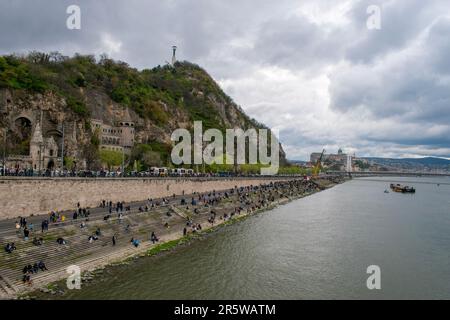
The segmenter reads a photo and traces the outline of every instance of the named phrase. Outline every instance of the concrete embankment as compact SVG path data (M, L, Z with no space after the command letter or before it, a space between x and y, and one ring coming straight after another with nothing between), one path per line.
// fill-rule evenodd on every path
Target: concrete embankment
M74 209L79 201L81 207L97 207L102 200L122 201L129 202L140 201L150 198L158 198L197 192L205 192L213 190L224 190L232 188L284 180L289 179L280 177L260 178L132 178L128 179L112 178L91 179L81 178L45 178L41 179L31 178L0 178L0 219L15 218L19 216L24 216L46 214L51 211L62 211Z
M107 211L93 215L86 223L86 227L80 228L81 220L71 221L61 224L51 225L50 230L43 234L36 230L30 237L43 237L43 244L38 246L33 245L30 240L25 240L12 229L0 235L2 243L16 242L17 250L10 254L0 252L0 297L9 298L41 288L47 292L49 284L67 278L67 266L78 265L84 274L110 264L123 261L134 256L151 254L177 245L191 239L191 235L207 232L212 229L240 220L248 216L276 206L311 194L330 187L342 181L323 180L312 182L299 180L278 182L275 187L250 189L235 193L217 193L217 201L209 202L212 196L207 196L193 206L190 202L191 195L186 195L187 204L182 204L180 197L171 198L167 205L159 205L148 210L139 210L140 204L130 204L132 210L125 214L122 221L115 213L111 219L105 220L103 218ZM28 285L22 282L22 270L25 265L43 260L49 270L31 275L32 285ZM101 228L101 235L97 241L89 242L87 238ZM149 239L152 231L159 237L159 243L153 244ZM140 245L136 248L129 242L132 238L140 241ZM201 224L202 230L193 233L191 227ZM67 244L61 245L57 243L56 238L63 238ZM209 222L213 211L216 219L213 223ZM112 245L112 236L116 235L116 245ZM61 290L66 290L65 283L59 285ZM187 227L187 238L182 235ZM260 180L256 187L265 182ZM236 213L237 207L242 209ZM186 225L189 220L190 226Z

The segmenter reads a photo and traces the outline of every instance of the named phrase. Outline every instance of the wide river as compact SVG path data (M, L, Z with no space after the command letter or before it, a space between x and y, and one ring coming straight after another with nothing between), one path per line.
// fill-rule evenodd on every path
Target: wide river
M109 268L95 283L64 295L63 299L411 299L450 299L450 178L369 178L357 179L253 217L222 229L191 245L156 258L141 258L128 265ZM366 283L368 277L367 268L372 265L379 266L381 271L381 290L368 290ZM391 182L401 182L416 187L417 194L384 193Z

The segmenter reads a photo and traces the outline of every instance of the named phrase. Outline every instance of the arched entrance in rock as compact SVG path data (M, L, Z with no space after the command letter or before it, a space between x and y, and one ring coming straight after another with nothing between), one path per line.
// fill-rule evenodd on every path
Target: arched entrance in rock
M62 131L61 131L57 129L51 129L46 132L45 137L53 137L58 146L58 148L57 152L53 155L51 156L61 156L61 152L62 136L63 136Z
M28 155L29 153L30 142L32 134L32 123L30 119L24 116L19 116L21 117L16 118L14 122L14 126L12 127L12 131L9 137L9 142L11 150L11 153L19 155Z
M31 137L32 131L32 124L31 120L25 117L20 117L15 120L15 128L14 128L16 132L20 137L20 138L25 139Z
M52 159L50 159L47 165L47 169L49 170L53 170L55 166L54 160Z

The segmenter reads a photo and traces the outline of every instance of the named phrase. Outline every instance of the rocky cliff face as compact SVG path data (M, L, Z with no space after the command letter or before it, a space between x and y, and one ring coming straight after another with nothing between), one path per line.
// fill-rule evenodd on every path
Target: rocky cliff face
M26 153L27 127L32 128L39 121L42 125L44 135L54 136L56 141L61 144L64 129L65 155L82 161L86 159L86 147L93 143L91 125L91 119L102 121L104 124L113 126L128 116L135 125L135 143L171 147L170 137L172 132L178 128L192 129L193 121L202 121L204 128L217 128L221 130L228 128L262 128L263 126L247 116L220 88L214 80L200 67L186 62L178 63L174 66L157 67L151 70L138 71L121 62L116 62L105 58L97 62L92 56L78 56L70 58L60 56L52 60L44 55L21 58L11 57L0 57L0 127L7 128L8 140L8 149L16 153ZM282 162L286 160L282 151Z
M27 144L31 138L31 134L36 123L41 122L43 134L48 137L53 136L60 146L63 134L63 123L64 128L66 147L65 154L78 158L83 157L80 151L83 145L90 143L90 132L86 130L86 121L74 112L67 108L67 104L65 98L55 94L51 91L47 91L43 93L36 93L24 90L4 89L0 89L0 111L1 115L0 126L7 131L7 144L8 154L13 155L24 155L28 154ZM5 132L3 129L0 134L3 136ZM28 126L30 130L26 130Z

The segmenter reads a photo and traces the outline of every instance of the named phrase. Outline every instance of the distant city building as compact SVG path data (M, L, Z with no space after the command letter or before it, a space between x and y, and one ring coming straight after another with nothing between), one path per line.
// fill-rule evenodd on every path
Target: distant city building
M355 155L351 155L344 153L342 149L339 149L337 154L324 154L322 159L322 163L324 167L328 167L332 170L341 171L354 171L354 160L356 159ZM311 153L310 157L310 161L313 166L319 159L322 153L317 152L315 153Z

